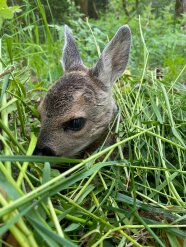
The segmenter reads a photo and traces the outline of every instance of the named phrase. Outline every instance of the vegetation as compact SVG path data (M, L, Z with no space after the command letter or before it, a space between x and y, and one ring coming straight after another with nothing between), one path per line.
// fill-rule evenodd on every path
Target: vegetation
M175 1L165 1L159 9L152 1L147 5L145 0L141 1L137 12L135 8L135 1L131 1L127 6L122 4L126 1L110 0L104 13L100 12L98 20L82 18L72 1L63 1L68 10L62 21L55 18L48 0L46 7L40 0L12 2L13 8L8 7L5 0L0 2L0 26L1 30L0 49L0 115L0 142L0 226L1 246L16 246L16 242L25 247L48 246L144 246L186 246L186 173L185 169L186 159L186 83L185 44L186 37L185 28L186 18L184 14L175 20ZM78 46L87 66L92 65L97 59L99 52L120 26L126 23L131 27L133 36L132 52L128 68L118 82L114 89L115 97L120 111L115 121L115 130L118 140L111 146L101 147L87 158L81 160L58 157L31 156L36 144L40 121L37 109L38 103L49 87L62 73L60 62L60 51L63 45L63 21L69 24L73 30ZM53 163L60 164L60 171L51 167Z

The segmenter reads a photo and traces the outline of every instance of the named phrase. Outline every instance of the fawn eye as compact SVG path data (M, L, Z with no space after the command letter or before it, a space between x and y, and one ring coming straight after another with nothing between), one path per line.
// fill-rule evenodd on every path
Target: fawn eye
M84 127L86 120L85 118L75 118L77 119L73 119L65 123L63 126L64 131L69 131L67 130L75 131L79 131Z

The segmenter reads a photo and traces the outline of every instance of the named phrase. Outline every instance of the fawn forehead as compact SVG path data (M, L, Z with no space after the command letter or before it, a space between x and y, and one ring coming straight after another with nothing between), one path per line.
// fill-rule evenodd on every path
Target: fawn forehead
M92 82L92 81L88 75L84 73L80 72L69 72L71 73L66 73L51 87L46 96L44 102L47 117L57 116L64 115L66 112L71 110L74 104L74 102L78 102L80 104L84 102L88 104L94 101L97 93ZM81 106L76 105L79 109Z

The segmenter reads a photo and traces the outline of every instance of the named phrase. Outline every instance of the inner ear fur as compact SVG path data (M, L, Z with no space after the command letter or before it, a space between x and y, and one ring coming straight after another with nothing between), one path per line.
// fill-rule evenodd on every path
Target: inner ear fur
M80 56L79 52L77 48L70 29L67 25L65 25L64 30L64 39L65 39L63 51L61 61L62 66L64 71L67 71L80 70L84 68L86 68L85 67Z
M97 63L93 68L92 70L92 74L105 84L108 87L112 87L115 81L124 71L126 67L128 62L131 45L131 33L130 28L126 25L122 26L122 28L121 26L112 39L107 45L103 51Z

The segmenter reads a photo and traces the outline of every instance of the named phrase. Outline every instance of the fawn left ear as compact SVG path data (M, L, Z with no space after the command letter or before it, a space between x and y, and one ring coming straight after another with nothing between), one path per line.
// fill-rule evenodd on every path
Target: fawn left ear
M80 70L85 67L83 64L83 63L78 50L76 46L72 35L71 32L70 28L66 25L64 27L64 36L65 40L62 57L61 59L61 63L63 67L64 71L79 70Z
M126 67L128 62L131 44L131 33L130 28L127 25L121 26L115 35L112 39L107 45L103 51L100 58L95 66L92 70L92 74L96 77L102 82L105 83L103 84L109 88L111 88L112 87L115 81L124 71Z

